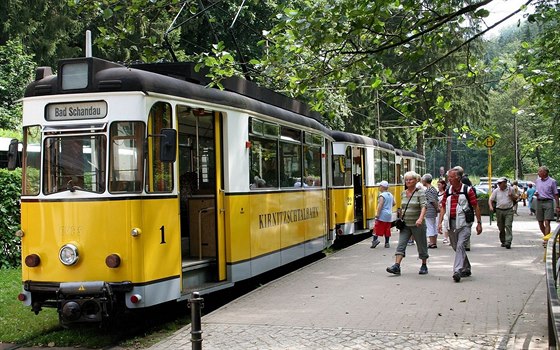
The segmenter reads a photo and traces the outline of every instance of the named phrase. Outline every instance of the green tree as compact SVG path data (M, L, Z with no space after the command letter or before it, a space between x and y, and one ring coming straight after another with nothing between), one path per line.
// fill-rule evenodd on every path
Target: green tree
M20 104L15 102L22 97L26 86L31 80L34 68L33 57L24 53L22 45L16 42L9 41L4 45L0 45L0 128L9 129L17 129L21 124L22 109Z
M537 122L533 124L531 141L530 142L537 165L547 165L553 173L560 173L560 145L556 142L560 136L559 114L560 102L556 93L560 88L560 62L558 58L558 49L560 45L560 4L552 1L539 1L536 5L535 13L529 17L529 23L536 28L534 37L526 37L524 42L520 46L517 58L517 63L531 88L530 101L533 109L531 116Z
M53 66L59 58L75 57L81 54L84 43L84 19L79 17L72 7L68 6L68 0L10 0L2 2L6 6L0 10L0 45L4 45L9 41L21 42L26 54L33 55L36 63L40 66Z

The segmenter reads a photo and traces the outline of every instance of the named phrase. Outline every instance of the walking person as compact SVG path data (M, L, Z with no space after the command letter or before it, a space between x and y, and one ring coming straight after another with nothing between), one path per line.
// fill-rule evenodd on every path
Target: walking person
M472 187L472 183L466 174L464 174L464 169L460 166L455 166L453 169L457 170L457 174L460 178L461 183L470 187ZM471 233L470 231L465 241L465 248L466 252L471 250L471 246L470 242L471 238Z
M528 183L527 195L528 205L530 210L530 214L531 216L535 215L536 210L535 209L536 204L534 203L534 199L536 199L534 196L536 190L533 184L534 183Z
M387 272L397 275L401 275L401 263L406 254L407 243L411 237L414 237L419 257L423 261L418 273L423 275L428 273L427 263L428 255L426 231L426 226L424 220L426 212L426 198L424 190L416 186L420 179L420 176L412 170L404 174L405 188L401 195L401 200L402 218L407 226L400 229L398 245L395 254L395 263L386 269Z
M557 212L560 211L559 200L556 180L549 176L549 170L545 165L538 168L538 177L535 182L536 191L534 194L536 201L536 217L539 224L539 227L544 236L548 235L551 230L550 221L554 220L555 212L555 205Z
M447 183L444 179L440 179L437 184L438 188L438 207L436 221L436 226L440 221L440 214L443 196L447 187ZM439 232L444 236L442 243L446 245L450 244L449 243L448 231L445 225L442 229L443 232ZM444 223L448 221L444 220Z
M455 282L460 282L461 278L471 276L471 265L467 256L465 242L470 235L472 223L476 217L476 230L478 236L482 231L481 217L480 210L477 204L477 199L473 188L463 184L462 185L460 171L454 168L449 171L448 179L450 184L449 189L445 191L442 201L442 205L438 227L438 231L442 231L444 215L447 215L449 235L452 247L456 253L453 266L453 273L452 277Z
M519 198L513 187L509 186L505 177L500 177L497 182L497 189L493 191L488 201L489 209L496 212L496 220L499 231L499 236L501 243L501 247L505 247L507 249L511 249L512 237L512 225L515 212L515 205ZM493 203L495 202L495 209Z
M439 212L438 194L436 189L431 185L432 179L433 179L431 174L426 174L422 176L422 184L425 188L426 200L426 213L425 217L426 227L426 231L428 242L428 248L431 249L437 248L437 238L438 234L436 220L437 213Z
M388 191L389 185L387 181L380 181L379 188L380 192L378 198L378 202L374 226L373 240L372 243L371 248L375 248L380 242L380 237L385 237L385 249L390 247L389 241L391 236L392 208L395 204L393 195Z

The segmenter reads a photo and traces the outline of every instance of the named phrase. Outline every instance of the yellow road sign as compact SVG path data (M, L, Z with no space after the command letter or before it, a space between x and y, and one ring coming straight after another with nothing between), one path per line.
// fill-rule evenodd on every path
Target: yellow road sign
M491 148L495 145L496 141L495 140L492 136L488 136L485 140L484 142L486 147L489 148Z

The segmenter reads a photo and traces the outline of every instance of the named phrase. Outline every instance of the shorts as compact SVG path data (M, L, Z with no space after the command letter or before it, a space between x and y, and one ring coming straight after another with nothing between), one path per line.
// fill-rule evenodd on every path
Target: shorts
M375 235L380 237L383 236L387 237L391 237L391 222L386 222L378 220L375 220L374 229L374 231Z
M432 218L425 218L426 228L426 233L428 237L431 237L438 236L438 231L437 227L436 218L434 217Z
M538 200L537 198L536 203L536 217L537 221L553 221L555 217L554 216L554 204L553 200Z

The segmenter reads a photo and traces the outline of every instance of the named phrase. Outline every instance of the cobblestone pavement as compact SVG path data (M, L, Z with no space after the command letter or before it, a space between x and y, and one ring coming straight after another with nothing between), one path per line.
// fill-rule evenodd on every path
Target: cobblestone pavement
M407 256L402 262L402 276L389 275L384 269L393 263L398 231L393 234L390 248L379 247L370 250L370 240L358 243L268 284L202 317L203 349L245 350L250 349L533 349L548 349L546 289L541 232L533 216L529 216L527 207L519 207L520 216L514 218L514 238L511 249L501 248L495 221L490 226L488 217L484 217L482 236L472 235L470 257L473 275L456 284L451 278L454 252L450 246L443 245L440 236L437 249L430 249L429 275L418 275L419 262L415 245L407 247ZM170 337L152 346L151 350L174 349L190 349L190 327L186 326Z

